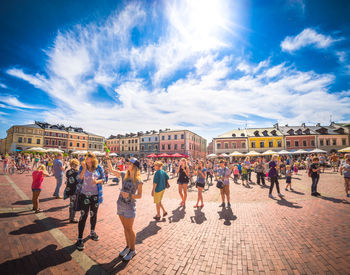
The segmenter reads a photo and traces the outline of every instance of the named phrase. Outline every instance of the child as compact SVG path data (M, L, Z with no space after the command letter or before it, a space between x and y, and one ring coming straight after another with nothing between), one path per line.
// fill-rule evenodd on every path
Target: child
M245 181L246 183L249 187L248 182L248 170L247 166L243 164L244 165L241 165L242 176L241 174L242 181L242 185L244 186L245 185Z
M197 202L194 208L199 208L197 207L203 208L204 206L203 197L202 193L205 186L205 182L207 170L204 166L204 162L200 160L199 164L198 169L196 169L197 180L196 185L198 192ZM201 204L199 207L199 203L201 200Z
M291 165L286 165L286 185L287 183L285 190L288 191L288 186L292 192L293 188L292 190L291 185L292 174Z
M342 165L340 169L340 174L343 175L344 175L344 179L345 191L347 197L350 197L349 191L350 187L350 155L348 155L346 159L346 160L345 164Z
M294 172L297 176L298 172L298 167L299 163L297 160L294 165Z
M164 167L162 162L158 161L157 160L154 164L154 169L155 167L156 173L154 174L153 185L152 195L154 198L154 202L156 205L156 209L157 213L154 219L158 221L160 220L160 208L162 209L164 218L167 214L167 213L164 208L161 201L167 186L167 182L169 179L169 177L165 171L160 168Z
M79 182L78 173L79 169L79 162L77 159L73 159L70 161L70 165L71 169L69 169L66 173L66 179L67 179L66 183L66 187L64 191L64 199L68 198L69 197L70 198L69 211L69 217L70 223L76 223L79 221L75 219L75 214L76 212L74 208L77 197L76 192L77 185Z
M43 164L39 166L37 170L32 173L32 180L33 178L32 185L32 190L33 194L32 197L33 209L31 209L35 211L35 213L43 212L42 211L39 207L39 197L42 187L42 183L44 179L44 176L48 176L48 174L44 165Z
M234 181L237 185L239 177L239 173L238 166L236 165L234 165L233 171L234 177Z

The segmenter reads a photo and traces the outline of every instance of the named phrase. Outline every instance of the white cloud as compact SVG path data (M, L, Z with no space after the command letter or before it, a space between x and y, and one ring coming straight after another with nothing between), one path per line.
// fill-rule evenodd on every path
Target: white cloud
M10 96L0 96L0 102L7 104L7 106L2 104L1 103L0 107L5 108L9 108L13 107L29 109L43 109L43 108L39 106L35 106L23 103L19 101L16 97Z
M310 28L306 28L299 34L295 36L287 36L281 43L281 47L283 51L292 52L296 51L304 47L311 46L313 46L317 48L326 48L328 47L338 40L334 39L330 36L321 34Z
M7 85L6 85L2 83L0 83L0 87L4 89L7 89L8 88Z
M201 25L213 21L204 22L201 16L208 14L206 9L195 19L189 18L197 11L192 7L193 3L187 1L167 6L167 16L169 23L166 27L167 33L155 41L147 42L138 47L134 46L130 40L132 29L145 23L147 16L145 10L138 4L130 4L118 15L113 15L103 24L80 27L66 33L59 33L52 48L46 50L49 58L45 75L25 73L22 69L9 69L6 73L24 80L47 93L56 104L57 108L43 112L42 117L49 122L80 126L88 131L106 135L134 131L165 128L180 128L183 123L191 125L190 129L203 134L207 138L220 133L222 125L243 125L254 116L282 121L292 121L299 124L304 121L329 122L325 114L331 112L335 118L341 119L350 113L350 99L344 94L330 93L330 86L334 81L334 76L330 74L318 74L314 72L302 72L284 63L272 65L271 59L263 60L257 64L252 63L242 57L238 58L232 55L220 56L220 50L226 47L228 42L224 36L230 23L222 19L209 26L209 32L200 29ZM189 69L182 78L166 86L161 85L162 81L175 73L180 67ZM100 85L111 95L104 101L99 101L94 97ZM154 69L153 76L139 73L149 67ZM192 39L209 42L203 45L199 42L192 44ZM121 74L119 68L128 68L127 73ZM212 6L208 1L208 8L213 9L218 7ZM152 77L153 85L149 85L149 77ZM183 8L183 14L179 8Z
M344 63L346 60L347 55L346 52L342 51L336 51L336 53L335 53L338 58L338 59L340 63Z

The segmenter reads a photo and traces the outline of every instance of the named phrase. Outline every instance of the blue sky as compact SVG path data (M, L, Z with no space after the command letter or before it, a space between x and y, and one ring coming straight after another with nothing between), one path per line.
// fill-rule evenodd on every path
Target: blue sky
M119 1L111 0L87 1L40 0L34 1L2 1L0 8L0 137L6 137L6 131L11 125L31 123L36 120L82 127L88 131L106 136L134 131L168 128L176 129L186 127L209 139L234 128L268 126L278 122L282 124L320 123L329 124L330 118L337 122L350 120L350 1L305 0L233 1L186 0L170 1Z

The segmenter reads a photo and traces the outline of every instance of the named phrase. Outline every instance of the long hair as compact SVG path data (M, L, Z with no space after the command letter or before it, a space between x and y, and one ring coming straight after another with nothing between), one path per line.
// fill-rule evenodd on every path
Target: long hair
M130 179L133 183L134 185L137 181L141 182L142 181L141 178L141 174L139 169L133 164L132 165L132 169L131 171L129 170L126 171L125 180Z
M98 165L98 161L95 155L96 154L90 153L88 153L88 157L91 158L91 164L92 164L91 168L94 170L96 170Z

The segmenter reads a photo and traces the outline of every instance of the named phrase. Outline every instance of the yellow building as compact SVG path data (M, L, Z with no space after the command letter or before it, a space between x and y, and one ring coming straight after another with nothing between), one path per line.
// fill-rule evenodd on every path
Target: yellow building
M130 134L126 134L125 136L121 136L120 141L120 154L123 156L133 156L138 157L138 156L140 152L140 146L139 148L140 142L140 137L138 134L134 134L132 133Z
M270 127L272 128L254 128L246 129L247 134L248 138L248 143L249 151L253 151L262 152L269 150L273 150L278 151L282 150L284 147L283 140L283 136L281 132L275 128Z
M5 142L4 148L6 153L8 153L25 150L32 147L43 147L44 131L42 128L35 124L31 124L27 125L16 125L7 130L7 136Z

